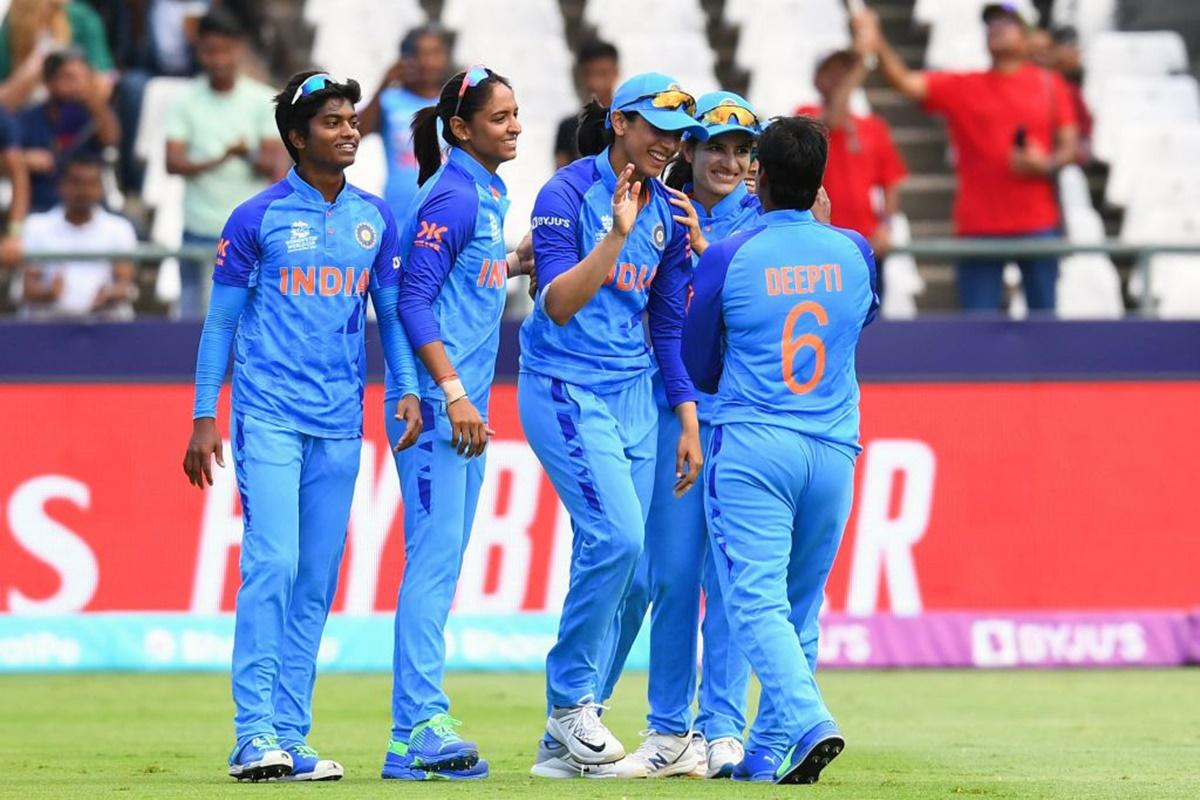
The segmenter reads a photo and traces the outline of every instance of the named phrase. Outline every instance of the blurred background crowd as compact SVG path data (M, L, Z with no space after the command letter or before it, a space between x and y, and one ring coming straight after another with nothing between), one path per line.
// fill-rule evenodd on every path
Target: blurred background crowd
M875 0L869 3L826 0L291 0L2 0L0 34L0 214L0 314L29 318L171 316L196 320L205 312L210 252L231 209L284 174L290 163L279 141L268 98L291 72L314 65L363 84L363 145L350 180L385 197L400 216L416 190L416 166L408 139L408 120L460 65L482 62L513 80L524 122L517 160L503 169L513 202L506 228L514 243L524 232L535 194L554 169L575 158L575 112L592 95L607 103L620 77L651 69L670 73L694 96L721 87L748 95L762 117L798 113L821 117L831 132L826 182L836 224L861 230L885 259L885 316L959 310L1099 318L1138 314L1200 318L1200 61L1200 4L1170 0L1050 0L989 4L981 0ZM920 246L957 237L987 245L970 254ZM133 258L140 245L155 244L181 257ZM1051 241L1062 252L1022 249L1012 241ZM525 314L527 297L514 290L509 313ZM1142 244L1176 251L1136 254Z

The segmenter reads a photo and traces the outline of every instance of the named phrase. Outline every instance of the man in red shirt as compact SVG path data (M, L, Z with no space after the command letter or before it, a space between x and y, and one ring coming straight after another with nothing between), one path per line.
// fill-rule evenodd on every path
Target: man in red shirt
M889 127L883 119L873 114L857 115L850 111L850 97L866 78L868 72L861 53L847 50L830 54L817 67L814 83L821 97L821 104L800 106L794 113L821 119L829 129L829 152L823 183L832 204L832 225L857 231L869 240L878 258L882 258L890 248L889 218L899 210L899 186L908 171L893 142ZM883 199L878 208L873 201L873 191L882 189Z
M883 74L892 87L921 104L924 110L945 117L956 158L958 193L955 202L955 227L958 235L974 237L1057 237L1060 221L1053 176L1058 169L1074 161L1078 136L1075 113L1066 84L1058 74L1027 62L1026 37L1029 24L1014 3L988 4L982 11L993 68L982 72L922 72L910 70L885 40L874 12L862 11L853 20L859 49L877 53ZM1003 258L961 260L958 265L958 294L963 309L988 311L1000 309L1003 297ZM1057 258L1018 258L1028 306L1032 310L1054 310L1058 264Z

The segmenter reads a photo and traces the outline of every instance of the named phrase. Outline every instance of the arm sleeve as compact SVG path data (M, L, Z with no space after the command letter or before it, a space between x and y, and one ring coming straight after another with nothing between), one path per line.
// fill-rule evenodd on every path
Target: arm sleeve
M1054 107L1053 112L1053 126L1055 130L1065 127L1078 125L1079 121L1070 87L1065 80L1058 73L1050 73L1050 78L1052 82L1052 87Z
M385 220L379 250L371 269L370 294L375 310L385 359L389 370L399 385L402 395L417 394L417 377L413 352L400 321L398 308L401 258L399 254L399 236L396 223L389 208L381 203L376 206Z
M228 365L230 348L238 322L248 300L249 292L248 288L219 284L214 286L198 349L195 379L195 389L193 419L209 417L215 418L218 396Z
M167 141L187 141L189 137L189 128L186 116L186 96L176 98L168 107L165 115L164 126L164 136Z
M683 328L682 361L691 379L700 391L711 394L717 391L723 369L723 347L725 327L723 319L722 296L729 263L735 248L731 246L731 239L727 239L708 248L701 257L693 284L693 292Z
M948 114L954 110L964 78L964 74L938 71L925 71L927 92L922 104L922 110L932 113Z
M869 325L876 317L880 307L879 280L878 268L872 247L866 238L854 230L842 228L836 229L853 241L864 260L868 269L869 283L869 289L871 294L870 303L864 321L864 326Z
M431 342L443 339L433 306L456 260L466 247L473 235L478 205L477 194L454 189L439 183L417 210L417 225L412 233L413 238L401 280L399 295L399 314L414 351Z
M677 223L673 227L673 236L665 249L655 277L651 285L647 306L651 341L663 381L668 403L673 408L684 402L697 400L697 394L681 359L680 353L684 318L691 288L693 271L686 229Z
M546 289L555 278L577 265L582 258L577 244L579 213L582 197L564 181L553 179L541 189L536 199L531 218L532 240L538 284L537 302L541 303Z
M257 284L260 256L259 233L264 209L257 210L245 205L237 208L229 218L218 242L214 263L213 282L221 284L246 288Z

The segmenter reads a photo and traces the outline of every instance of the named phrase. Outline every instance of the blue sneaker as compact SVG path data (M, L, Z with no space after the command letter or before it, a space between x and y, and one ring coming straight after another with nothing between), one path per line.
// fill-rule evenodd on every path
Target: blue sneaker
M303 742L288 742L283 745L284 750L292 757L292 769L289 775L284 776L279 780L286 781L338 781L345 775L342 765L338 762L326 759L321 759L317 751Z
M228 774L238 780L260 781L284 777L292 771L293 764L291 755L281 748L278 738L273 734L254 737L238 743L230 754Z
M408 742L394 741L390 742L382 774L385 779L416 780L443 779L478 779L488 776L487 762L480 762L477 744L461 739L455 728L463 723L442 712L414 728Z
M842 752L845 746L843 735L833 721L827 721L818 724L804 734L798 742L790 748L776 771L775 784L809 784L816 783L823 768Z
M781 761L776 755L763 748L753 748L745 751L744 757L733 769L731 776L732 781L749 782L775 782L777 770Z

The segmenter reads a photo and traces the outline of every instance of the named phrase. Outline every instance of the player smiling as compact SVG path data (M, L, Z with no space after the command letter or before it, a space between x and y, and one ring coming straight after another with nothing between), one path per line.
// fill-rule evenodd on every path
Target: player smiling
M341 764L321 758L307 743L318 646L335 591L360 458L365 360L364 334L367 294L375 304L386 361L402 386L415 390L417 377L396 309L399 269L396 225L384 201L347 183L343 171L355 161L360 138L354 106L361 94L355 80L339 83L325 73L306 72L295 75L275 99L277 128L296 166L279 182L239 206L227 221L216 255L213 293L197 356L194 425L183 466L191 482L201 488L212 484L211 457L223 466L222 439L215 425L217 400L236 330L232 410L233 451L244 521L232 662L236 742L229 759L229 774L239 779L337 780L343 775ZM396 413L408 423L396 447L410 446L421 428L416 396L407 392Z

